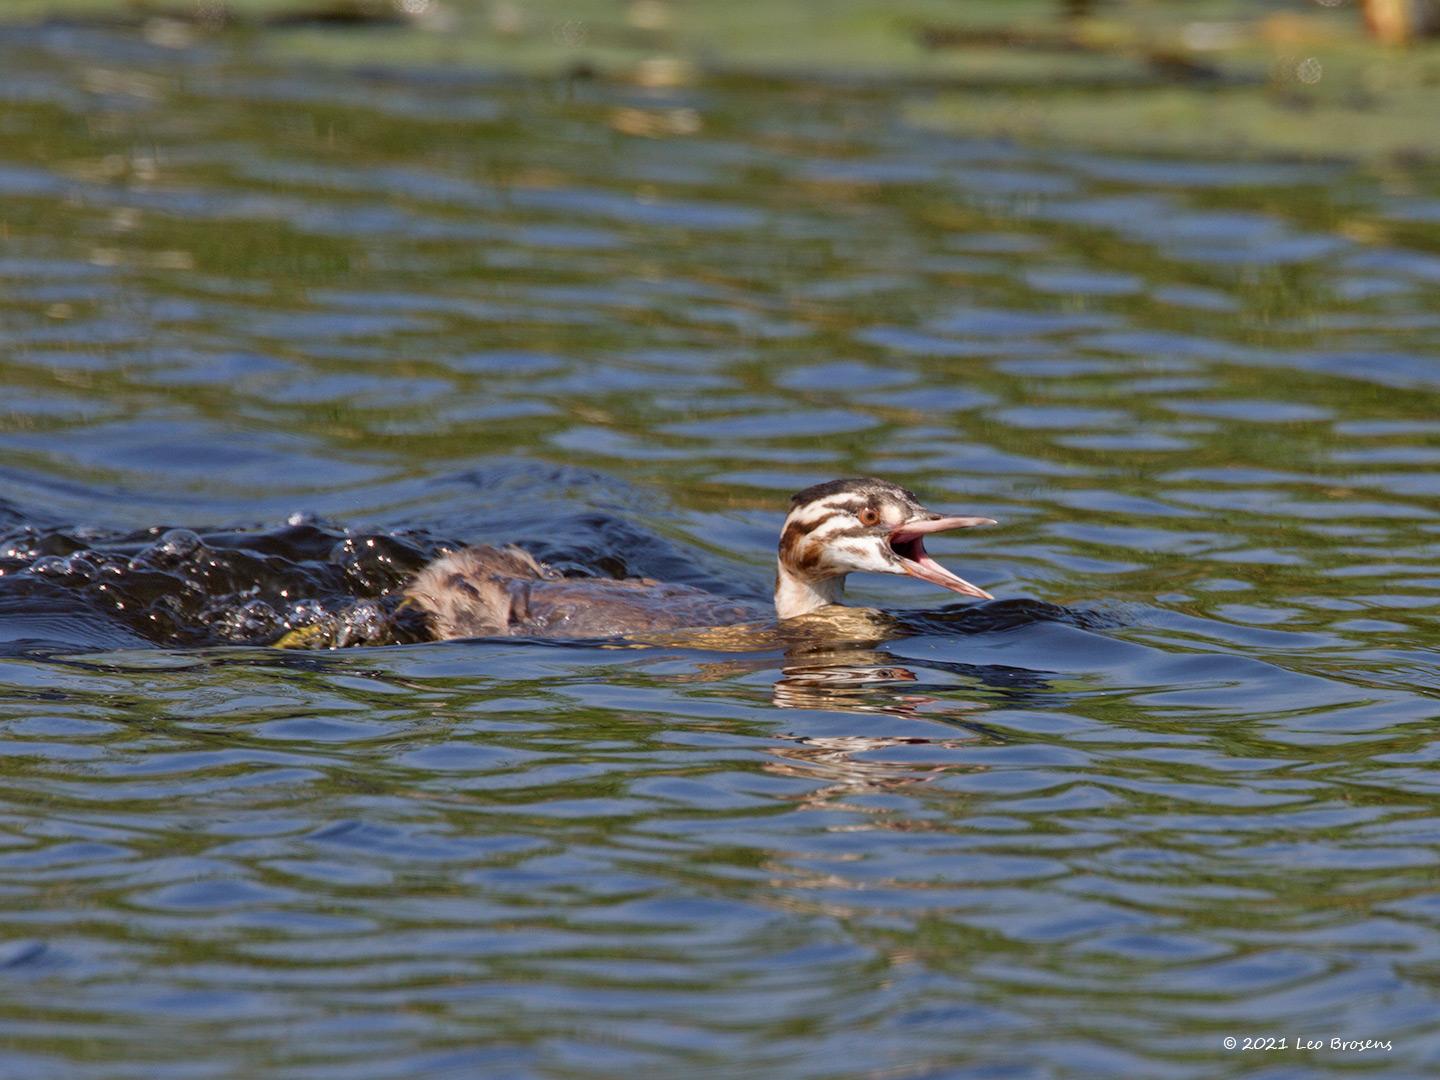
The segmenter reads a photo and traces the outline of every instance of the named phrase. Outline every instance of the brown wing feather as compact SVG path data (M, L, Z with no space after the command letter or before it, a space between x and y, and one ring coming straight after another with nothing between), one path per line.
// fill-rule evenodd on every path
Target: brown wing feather
M609 637L669 629L732 624L767 617L767 609L686 586L643 579L565 578L520 549L475 546L441 557L420 571L405 592L410 604L424 613L435 639L524 635L544 637Z
M577 578L526 583L525 590L528 615L523 624L514 626L513 633L556 638L587 637L615 637L675 629L727 625L767 618L768 609L680 584L634 579Z
M433 635L439 639L504 635L509 634L517 615L524 619L524 584L550 577L550 572L527 553L516 547L472 546L439 558L418 572L406 590L407 601L426 614Z

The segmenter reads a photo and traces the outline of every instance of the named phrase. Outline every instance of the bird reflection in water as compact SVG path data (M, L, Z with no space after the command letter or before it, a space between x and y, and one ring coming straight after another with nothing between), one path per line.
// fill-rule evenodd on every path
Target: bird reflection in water
M834 607L774 624L744 624L665 635L647 643L743 654L701 663L684 679L712 683L773 669L775 649L784 649L779 674L771 689L771 702L780 709L852 714L872 718L863 733L837 735L779 734L785 744L771 750L778 760L766 765L766 771L827 781L827 786L804 796L805 804L828 804L835 796L873 790L888 790L923 782L962 766L952 763L871 760L867 755L901 746L958 747L1001 738L976 719L989 708L984 703L921 690L919 676L883 646L910 633L900 618L877 609ZM897 724L905 730L886 732L882 716L923 723L935 731L933 736L915 734L915 723ZM958 672L969 677L979 670Z
M957 768L974 769L973 765L943 762L888 761L870 756L899 746L926 746L938 749L956 749L993 736L973 721L987 707L982 704L917 691L918 676L883 649L852 647L791 650L772 691L772 701L780 708L898 717L937 725L936 735L865 733L834 735L779 735L788 743L772 750L778 760L765 767L769 772L829 781L825 786L806 795L803 801L810 806L833 805L836 798L875 790L892 790L926 782Z

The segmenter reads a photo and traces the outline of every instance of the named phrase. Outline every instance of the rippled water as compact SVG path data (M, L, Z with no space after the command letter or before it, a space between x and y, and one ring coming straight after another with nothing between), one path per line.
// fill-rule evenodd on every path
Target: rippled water
M1440 176L1431 168L1116 159L946 138L903 122L918 89L724 81L682 89L272 68L219 46L182 50L62 28L0 37L0 459L5 765L0 787L0 1069L24 1077L788 1076L1422 1076L1440 1069L1436 613L1440 598ZM1000 518L1003 528L931 544L946 562L1002 599L911 621L911 635L861 643L631 648L493 641L278 653L241 612L373 598L444 542L518 540L571 573L642 574L763 598L785 497L800 485L859 472L904 481L937 506ZM948 596L892 578L851 589L871 604L939 609ZM1226 1035L1323 1039L1317 1051L1225 1051ZM1330 1050L1330 1038L1390 1040L1390 1050ZM212 569L176 570L193 547L202 538Z

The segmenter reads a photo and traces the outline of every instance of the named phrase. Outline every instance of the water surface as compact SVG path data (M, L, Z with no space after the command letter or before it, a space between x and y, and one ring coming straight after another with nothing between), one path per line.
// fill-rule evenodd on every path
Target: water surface
M183 49L63 27L0 37L0 382L4 770L0 783L0 1062L24 1077L788 1076L1417 1076L1439 1068L1435 616L1440 600L1440 177L1422 168L1124 159L949 138L902 122L920 89L722 80L681 88L271 67L218 43ZM786 497L812 481L864 472L910 484L935 506L1000 519L1003 528L934 541L932 551L1001 600L967 610L910 581L855 581L857 599L892 608L944 608L888 641L732 647L466 642L293 654L262 647L289 603L372 599L444 542L517 540L570 573L641 574L764 598ZM1322 1038L1316 1052L1226 1052L1223 1037ZM1330 1051L1330 1038L1390 1040L1390 1051ZM172 528L193 531L203 549L157 549Z

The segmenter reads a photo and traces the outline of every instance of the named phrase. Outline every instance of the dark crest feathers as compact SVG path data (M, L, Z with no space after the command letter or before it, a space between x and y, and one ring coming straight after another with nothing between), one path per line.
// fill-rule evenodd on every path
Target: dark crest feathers
M795 494L791 499L791 509L834 495L845 493L868 495L884 493L918 505L919 500L912 492L891 482L871 477L859 477L834 480L814 485Z

